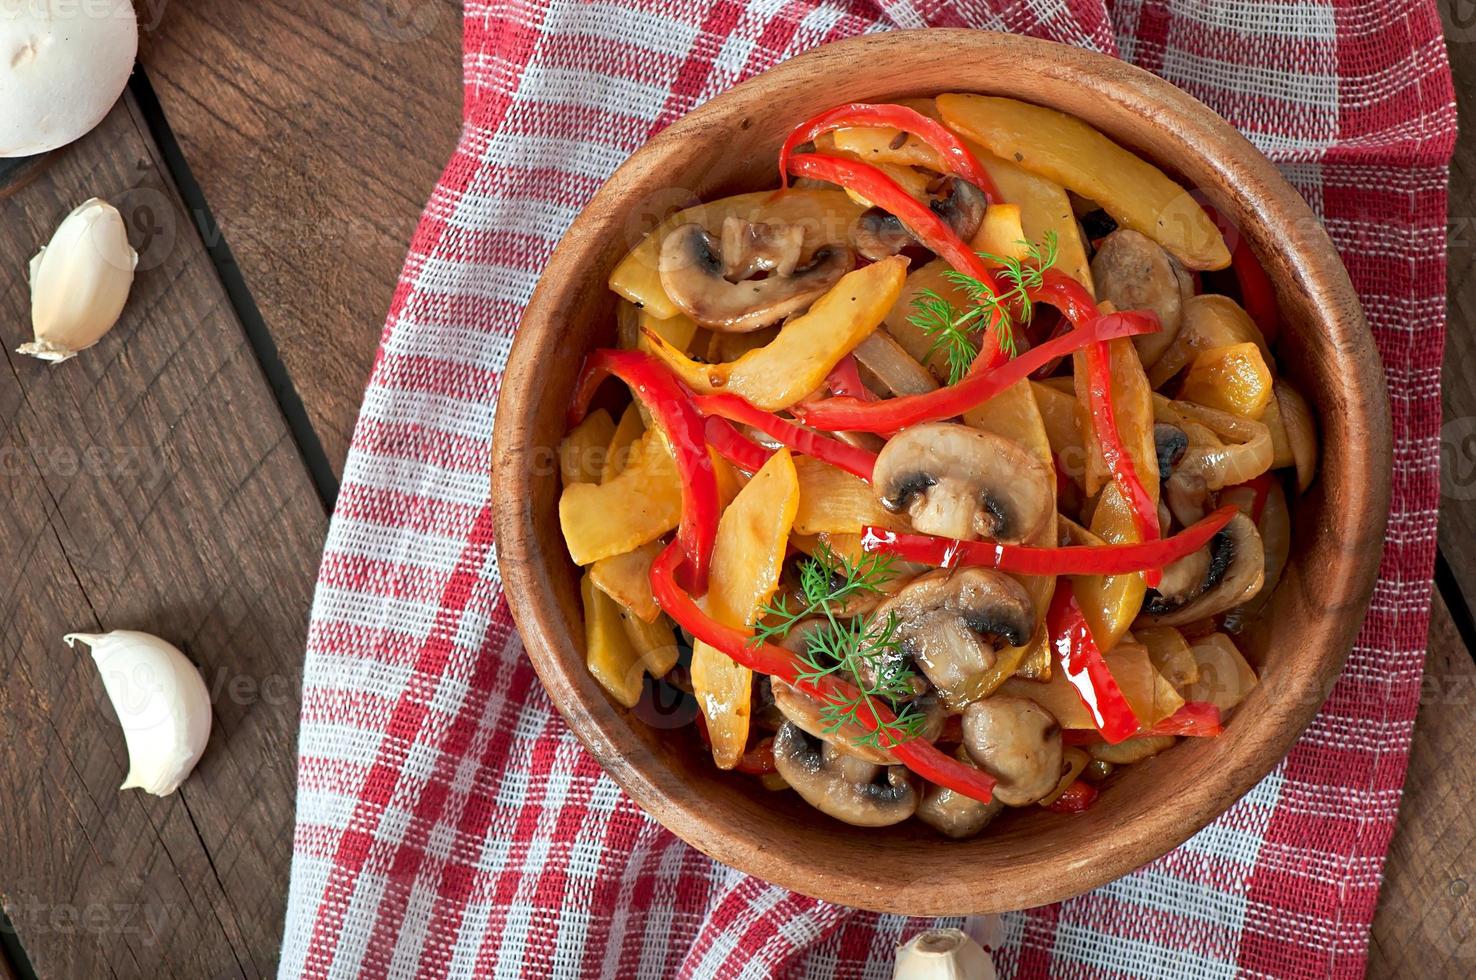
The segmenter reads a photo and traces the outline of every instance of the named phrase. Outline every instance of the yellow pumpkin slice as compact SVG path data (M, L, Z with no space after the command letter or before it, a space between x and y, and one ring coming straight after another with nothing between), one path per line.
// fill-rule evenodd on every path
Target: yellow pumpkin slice
M645 670L655 677L663 677L672 669L678 658L678 650L673 626L664 615L651 622L644 621L629 608L622 608L619 612L627 637L643 664Z
M653 541L627 552L598 560L589 566L589 572L595 584L621 606L630 610L646 622L654 622L662 614L653 596L650 581L650 567L663 546L658 542Z
M703 364L691 359L656 334L645 334L653 353L690 387L701 393L732 392L767 412L787 408L816 390L835 365L876 329L898 298L905 280L907 259L895 256L848 273L805 313L787 322L771 342L724 364Z
M1148 648L1140 642L1123 641L1104 656L1110 670L1142 727L1150 727L1177 711L1184 703L1184 698L1159 672L1154 665Z
M682 498L679 478L673 458L657 432L651 431L640 438L631 464L612 480L604 484L578 483L565 488L559 500L560 523L571 559L578 565L587 565L604 558L622 554L654 540L677 525L681 517Z
M1180 395L1181 399L1254 420L1260 419L1273 396L1273 376L1255 343L1242 343L1202 351L1197 354L1185 379Z
M1181 693L1199 678L1199 666L1188 643L1178 629L1170 626L1146 628L1134 631L1135 638L1147 648L1150 660L1155 668L1173 688Z
M599 482L604 483L613 479L628 466L634 457L636 441L645 430L645 422L638 403L633 402L626 407L612 435L605 454Z
M587 667L592 675L618 703L628 708L634 707L641 697L645 665L631 642L622 623L619 606L594 585L589 574L581 578L581 595L583 602Z
M615 434L616 426L608 412L602 408L592 412L562 440L559 449L560 469L563 486L567 487L577 483L599 483L607 446Z
M720 518L712 558L709 591L705 600L708 615L727 626L748 627L776 592L800 496L798 477L788 449L777 451L741 490ZM719 768L733 769L747 746L751 706L752 673L720 651L699 641L694 646L691 674L694 693L705 720L714 759Z
M1230 264L1230 254L1217 228L1190 194L1158 169L1075 117L1053 109L1006 98L947 93L934 100L945 124L996 155L1042 176L1100 205L1120 224L1153 238L1189 268L1203 270L1224 269Z
M1156 505L1159 485L1153 428L1154 420L1153 395L1130 338L1108 342L1113 400L1118 431L1136 472ZM1137 616L1147 590L1141 572L1122 575L1080 577L1074 580L1075 593L1094 637L1103 650L1111 649ZM1090 532L1108 544L1137 543L1140 539L1127 499L1109 475L1095 438L1088 425L1086 476L1088 494L1100 487L1100 498L1090 521ZM1075 361L1080 410L1088 418L1085 355L1078 354Z

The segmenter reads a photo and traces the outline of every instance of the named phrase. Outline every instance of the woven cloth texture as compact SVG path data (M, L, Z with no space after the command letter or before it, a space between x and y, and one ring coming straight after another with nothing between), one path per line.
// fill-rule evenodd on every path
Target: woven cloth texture
M656 130L744 78L825 41L880 30L942 26L1016 31L1107 52L1154 71L1215 108L1267 152L1325 222L1362 297L1388 374L1395 439L1393 500L1378 589L1345 671L1309 730L1282 764L1216 822L1160 861L1079 899L1003 917L1001 976L1360 976L1384 860L1397 811L1420 687L1436 534L1440 364L1443 350L1446 180L1456 121L1438 10L1427 0L1269 0L1241 5L1204 0L916 0L533 1L465 4L465 130L414 238L367 391L321 568L305 666L296 835L281 976L630 977L890 977L893 946L929 924L812 901L709 861L642 814L584 751L549 702L525 656L502 598L488 498L491 432L501 373L523 306L559 236L604 178Z

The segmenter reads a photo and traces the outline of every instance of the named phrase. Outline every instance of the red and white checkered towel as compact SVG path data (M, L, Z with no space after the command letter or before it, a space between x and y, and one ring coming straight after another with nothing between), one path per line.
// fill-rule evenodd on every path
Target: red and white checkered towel
M1325 221L1363 299L1389 375L1395 438L1393 502L1379 588L1344 675L1311 728L1281 766L1214 824L1156 863L1080 899L1007 916L997 960L1002 976L1356 976L1362 972L1383 862L1396 815L1421 678L1435 541L1445 258L1445 182L1456 122L1437 8L1431 0L1108 0L703 0L467 0L465 14L466 130L413 241L362 410L324 558L305 665L297 831L281 976L630 977L889 977L893 946L926 924L812 901L715 864L642 815L577 743L540 688L502 601L488 500L491 431L501 372L523 305L560 234L604 178L649 136L698 103L798 52L847 35L898 28L962 26L1029 33L1118 55L1162 75L1224 114L1275 160Z

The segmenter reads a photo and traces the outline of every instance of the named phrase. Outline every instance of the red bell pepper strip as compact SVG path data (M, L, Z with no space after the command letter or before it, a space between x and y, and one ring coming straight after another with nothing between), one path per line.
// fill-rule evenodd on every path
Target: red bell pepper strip
M1083 285L1057 269L1049 268L1042 272L1042 284L1028 292L1032 302L1044 303L1058 309L1076 328L1080 329L1093 318L1101 316L1102 312L1092 295Z
M779 165L783 186L788 187L787 162L797 146L814 140L823 133L843 128L866 127L891 127L916 136L937 153L948 172L964 178L980 189L992 204L1003 200L990 175L959 137L941 123L907 107L893 104L853 103L836 107L801 123L788 137L780 150Z
M1131 737L1162 736L1167 735L1189 737L1214 737L1222 732L1221 714L1217 706L1210 702L1199 701L1185 703L1172 715L1147 728L1141 728ZM1099 732L1076 729L1068 729L1063 732L1063 742L1068 745L1087 745L1103 741Z
M709 416L717 416L755 428L797 452L820 459L870 482L877 456L866 450L810 430L751 405L738 396L730 394L697 395L692 400L699 412Z
M869 164L844 158L810 153L797 155L787 159L787 169L793 174L833 183L853 191L874 205L898 218L920 242L946 261L955 269L981 282L997 295L1000 291L994 278L977 253L934 211L914 198L884 172ZM1005 360L1007 356L999 340L1000 323L1005 315L997 307L981 342L977 361L984 361L980 368L986 370Z
M752 775L761 775L777 771L773 749L773 736L765 736L740 756L734 767L736 771ZM699 712L695 719L695 725L703 745L710 750L712 746L710 735L705 717Z
M1123 443L1116 421L1115 409L1112 401L1110 357L1106 344L1098 343L1084 348L1088 377L1088 396L1095 433L1105 462L1119 488L1127 500L1135 528L1141 541L1150 542L1159 540L1160 532L1157 506L1138 474L1133 460ZM1148 586L1157 587L1161 578L1161 569L1150 569L1145 575Z
M1271 280L1239 230L1230 220L1211 205L1203 204L1202 208L1214 222L1227 242L1231 244L1232 267L1240 289L1242 306L1257 325L1267 343L1273 342L1279 331L1279 307Z
M1173 715L1162 720L1147 730L1144 734L1196 737L1211 737L1219 735L1222 730L1221 712L1217 706L1209 701L1185 702Z
M727 419L716 416L708 416L705 421L705 436L708 442L721 456L748 473L757 473L772 455L772 451L758 444L743 434Z
M917 424L956 417L996 396L1049 361L1099 341L1155 332L1159 327L1155 316L1136 311L1094 316L1083 326L1045 343L993 369L972 372L957 384L923 394L903 396L871 402L847 398L833 398L794 406L792 411L808 425L826 431L857 431L879 433L892 433Z
M1072 814L1083 812L1093 805L1099 794L1099 790L1091 784L1078 778L1070 784L1057 798L1044 808L1053 812Z
M569 427L577 425L583 418L598 387L610 375L628 384L634 396L649 412L666 437L674 457L682 488L682 513L676 537L689 561L688 585L695 594L705 593L709 566L721 510L715 471L705 437L705 424L682 385L659 360L643 351L600 349L586 357L569 413Z
M987 567L1015 574L1038 576L1127 574L1161 567L1202 549L1238 512L1235 506L1227 504L1171 538L1133 544L1045 548L986 541L964 541L948 538L897 532L871 525L863 529L861 543L863 551L888 553L906 561L942 568Z
M777 768L773 748L773 736L766 736L741 756L735 766L736 771L753 775L760 775L775 772Z
M876 395L864 385L860 376L858 364L854 354L848 354L838 362L827 377L825 386L831 395L856 398L868 401L876 401Z
M1104 342L1084 347L1087 368L1088 396L1094 431L1109 470L1127 500L1135 527L1141 540L1147 542L1157 540L1160 535L1157 507L1137 473L1134 463L1122 441L1111 396L1111 373L1109 353ZM1032 292L1032 300L1053 304L1079 328L1091 316L1099 315L1095 301L1081 284L1057 270L1049 269L1044 272L1042 286ZM1145 579L1150 586L1156 586L1161 579L1161 570L1156 568L1145 571Z
M685 559L679 546L675 541L664 549L652 565L650 580L657 603L672 619L695 637L729 656L734 662L760 673L777 677L826 702L852 704L860 697L854 686L830 676L814 679L800 679L805 668L793 653L771 643L754 643L749 632L722 624L708 617L674 579L676 571ZM984 803L990 802L996 778L947 755L926 739L916 738L895 743L883 733L883 746L897 761L924 779ZM871 710L855 713L855 723L870 733L896 719L889 710L871 701Z
M1048 635L1066 678L1074 686L1106 742L1115 744L1138 733L1140 723L1111 672L1087 624L1071 588L1057 588L1047 615Z

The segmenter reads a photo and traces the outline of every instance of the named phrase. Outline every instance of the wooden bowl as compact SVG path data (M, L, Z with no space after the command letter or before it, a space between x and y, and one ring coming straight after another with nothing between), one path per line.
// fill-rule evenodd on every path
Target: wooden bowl
M961 29L878 34L825 46L793 59L705 104L655 137L615 173L572 224L527 307L503 380L496 423L493 487L499 562L510 606L543 684L575 733L636 802L684 841L730 866L816 898L891 913L918 915L985 913L1042 905L1100 886L1168 852L1222 813L1280 761L1326 697L1361 622L1376 575L1390 493L1391 439L1384 377L1355 293L1330 241L1303 201L1260 153L1210 109L1163 80L1109 57L1039 40ZM953 843L914 823L883 830L856 829L823 816L791 793L770 794L749 778L716 771L691 730L673 731L673 717L615 707L585 669L576 575L558 530L556 454L571 390L584 351L613 342L615 302L604 283L615 262L666 213L695 200L776 186L776 149L795 123L833 105L932 95L950 90L1005 95L1065 110L1180 176L1238 224L1277 286L1285 326L1277 349L1284 370L1310 399L1320 422L1323 446L1319 480L1294 506L1293 552L1263 629L1245 644L1263 679L1217 739L1184 741L1159 757L1121 771L1089 812L1069 817L1033 808L1012 811L977 839Z

